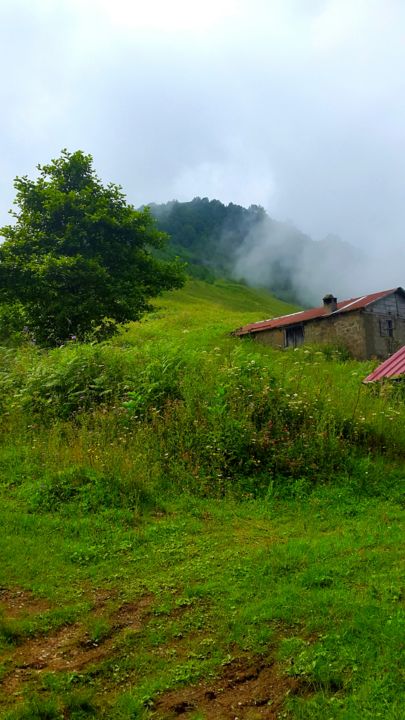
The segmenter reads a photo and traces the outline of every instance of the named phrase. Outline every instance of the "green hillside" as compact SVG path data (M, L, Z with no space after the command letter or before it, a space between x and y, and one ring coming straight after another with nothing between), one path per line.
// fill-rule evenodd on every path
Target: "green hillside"
M137 337L173 340L184 335L184 330L193 333L188 340L189 344L210 342L227 335L241 325L269 317L276 317L298 310L297 306L286 303L274 297L264 290L256 290L232 281L220 280L210 283L197 280L189 280L181 290L170 292L156 302L157 308L155 312L147 315L142 323L133 324L130 330L124 336L126 342L136 342Z
M9 720L116 720L212 720L400 718L404 702L401 656L405 619L403 609L403 516L402 497L405 450L405 415L402 386L365 387L360 382L374 365L351 360L339 349L308 347L281 352L229 334L241 324L290 312L294 307L242 285L221 280L210 284L195 280L157 300L155 311L108 342L96 345L72 343L46 352L28 344L15 349L0 348L0 529L1 545L0 614L0 717Z
M169 235L169 242L162 254L168 259L178 256L187 263L187 272L193 277L208 280L223 277L242 279L255 287L265 287L280 298L312 306L328 290L321 284L333 281L336 293L348 292L344 280L346 268L350 266L353 283L355 277L362 279L367 258L357 249L335 236L329 236L320 241L315 241L290 223L274 220L261 206L253 205L247 208L231 203L225 205L218 200L196 197L190 202L173 201L163 204L151 204L150 208L159 228Z

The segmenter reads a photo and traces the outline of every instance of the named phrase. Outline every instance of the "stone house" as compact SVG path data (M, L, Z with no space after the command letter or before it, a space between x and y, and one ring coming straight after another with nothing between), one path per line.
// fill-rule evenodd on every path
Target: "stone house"
M278 348L297 347L305 343L338 345L346 347L356 359L386 358L405 343L405 291L400 287L339 302L332 294L324 296L322 306L280 317L250 324L233 331L236 336L250 336L265 344Z

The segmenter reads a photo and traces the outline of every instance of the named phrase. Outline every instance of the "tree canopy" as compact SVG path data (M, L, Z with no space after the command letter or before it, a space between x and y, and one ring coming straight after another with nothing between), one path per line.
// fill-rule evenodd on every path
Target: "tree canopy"
M11 212L16 222L0 229L0 234L6 239L0 246L0 302L17 303L24 308L25 322L38 343L51 345L59 344L72 336L82 339L97 326L106 324L106 320L121 323L139 319L150 307L149 300L164 290L181 286L183 278L180 266L176 261L165 261L154 255L154 249L161 247L167 236L158 230L148 208L137 210L127 202L121 187L112 183L104 186L94 171L92 157L80 151L71 153L64 149L60 157L43 166L38 165L39 176L33 181L26 176L16 178L14 183L17 193L14 203L18 209Z

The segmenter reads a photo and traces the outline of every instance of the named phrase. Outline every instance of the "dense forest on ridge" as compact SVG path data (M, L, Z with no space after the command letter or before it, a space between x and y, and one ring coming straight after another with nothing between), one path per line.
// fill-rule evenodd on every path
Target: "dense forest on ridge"
M330 277L334 277L334 292L345 292L338 273L350 266L353 270L361 264L362 258L360 251L334 236L329 236L320 241L315 241L291 224L273 219L261 206L253 205L247 208L231 203L225 205L218 200L196 197L188 203L175 200L164 204L151 203L150 208L160 230L169 234L170 242L164 252L166 256L178 256L188 263L188 271L193 277L209 281L219 277L225 277L244 281L253 286L268 289L280 298L306 305L317 303L322 294L330 290L326 285Z

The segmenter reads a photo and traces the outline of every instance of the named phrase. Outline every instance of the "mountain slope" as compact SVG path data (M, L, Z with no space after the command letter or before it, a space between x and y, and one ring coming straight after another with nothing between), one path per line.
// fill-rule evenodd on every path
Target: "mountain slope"
M245 280L252 286L266 288L281 298L306 305L317 304L326 292L338 293L340 297L349 297L356 291L354 278L360 276L364 265L364 258L358 250L334 236L329 236L321 241L315 241L292 225L274 220L260 206L252 205L247 209L231 203L226 206L219 201L196 197L190 202L174 201L159 205L151 204L151 209L160 229L168 233L171 240L166 254L179 256L188 263L189 273L195 277L207 280L222 276Z
M138 343L140 339L147 341L152 340L160 345L169 342L178 342L180 338L183 346L209 348L219 344L235 329L247 323L270 317L276 317L296 311L297 307L276 298L265 290L260 290L229 280L216 280L209 283L191 278L181 290L166 292L155 301L155 311L146 315L142 323L131 323L124 334L113 340L113 344Z

